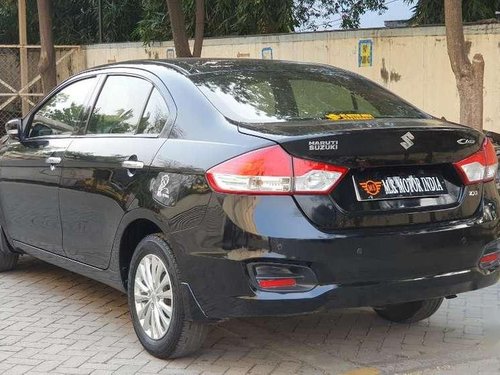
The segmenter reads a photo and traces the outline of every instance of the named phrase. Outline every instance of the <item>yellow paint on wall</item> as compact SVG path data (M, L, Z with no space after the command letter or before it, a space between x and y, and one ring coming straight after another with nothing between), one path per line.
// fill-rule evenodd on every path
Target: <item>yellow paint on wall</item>
M379 370L375 368L360 368L358 369L352 370L342 374L343 375L377 375L381 374L380 370Z

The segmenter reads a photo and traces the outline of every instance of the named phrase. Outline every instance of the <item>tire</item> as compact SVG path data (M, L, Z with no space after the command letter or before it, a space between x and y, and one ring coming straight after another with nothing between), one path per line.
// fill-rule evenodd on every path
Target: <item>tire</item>
M129 271L128 296L128 301L134 329L141 343L148 352L157 358L168 359L186 356L199 350L205 339L208 331L208 326L201 323L186 320L185 315L186 308L180 287L180 273L175 257L161 233L146 236L138 245L132 258ZM156 278L147 275L159 274ZM167 318L170 318L169 324L165 323ZM153 283L153 288L148 287Z
M0 226L0 272L10 271L16 267L18 260L19 256L20 255L12 252L3 232L2 228Z
M379 316L388 321L400 323L413 323L418 322L427 318L434 314L440 307L444 299L444 297L432 299L398 304L388 305L380 307L375 307L374 310Z

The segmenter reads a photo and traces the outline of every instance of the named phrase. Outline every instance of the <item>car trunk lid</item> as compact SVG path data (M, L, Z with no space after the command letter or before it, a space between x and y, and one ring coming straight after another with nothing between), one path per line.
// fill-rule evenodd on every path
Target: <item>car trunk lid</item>
M297 203L308 218L323 230L332 230L365 227L424 224L463 219L472 216L480 205L482 183L465 186L453 165L481 148L484 136L475 130L463 126L432 119L378 119L362 122L352 121L334 122L320 120L284 123L239 124L240 132L269 139L278 143L289 153L297 157L348 167L349 172L329 195L295 196Z
M479 132L467 127L438 120L428 119L376 119L366 122L352 122L346 121L333 123L326 120L303 121L283 123L239 124L240 132L257 136L272 140L278 143L292 155L309 159L344 165L350 168L397 165L427 164L448 163L459 160L479 149L483 137Z

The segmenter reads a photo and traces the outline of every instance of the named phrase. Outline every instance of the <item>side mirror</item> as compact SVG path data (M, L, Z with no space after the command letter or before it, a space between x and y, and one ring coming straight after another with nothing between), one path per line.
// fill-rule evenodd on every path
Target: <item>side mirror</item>
M22 130L22 121L20 118L16 118L11 120L6 123L5 127L6 133L9 137L10 139L17 140L21 140Z

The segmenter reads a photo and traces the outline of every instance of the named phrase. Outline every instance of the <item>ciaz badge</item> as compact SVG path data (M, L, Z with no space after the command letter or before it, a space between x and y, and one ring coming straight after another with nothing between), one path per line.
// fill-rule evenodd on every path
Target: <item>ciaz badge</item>
M477 142L473 139L472 139L460 138L462 139L458 139L457 142L458 144L463 145L471 144L475 144Z

